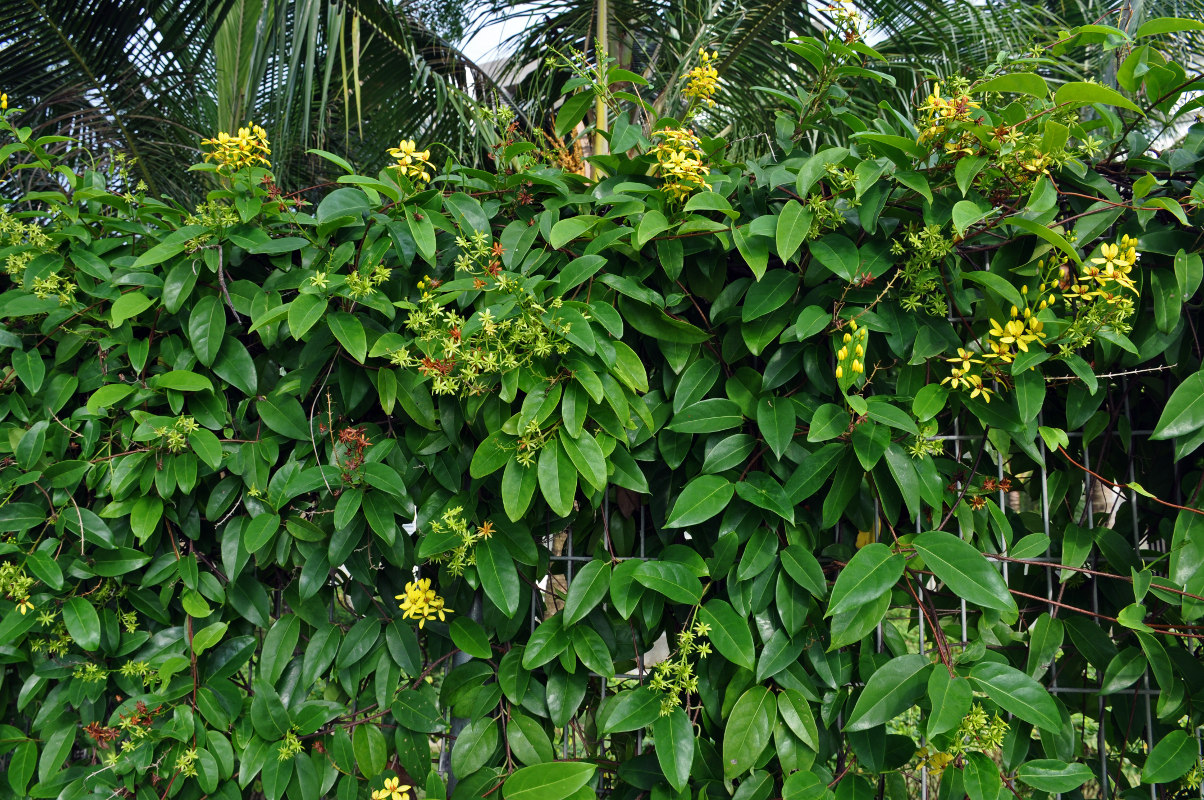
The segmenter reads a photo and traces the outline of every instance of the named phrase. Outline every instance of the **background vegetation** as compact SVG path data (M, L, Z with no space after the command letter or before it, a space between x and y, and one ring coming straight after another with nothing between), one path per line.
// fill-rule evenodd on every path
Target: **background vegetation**
M378 171L255 125L175 139L206 154L193 168L140 114L70 113L82 141L43 133L52 105L27 110L5 96L0 315L0 791L16 797L433 798L734 797L738 800L912 797L924 786L944 797L1168 795L1199 789L1199 619L1204 612L1199 311L1203 151L1198 70L1173 60L1177 43L1204 23L1172 18L1094 22L968 76L916 84L905 115L871 101L900 87L890 59L864 42L867 20L847 3L829 12L833 29L756 55L811 77L768 94L782 104L757 153L705 132L735 109L723 51L691 61L662 107L652 78L557 47L564 92L544 134L525 131L521 107L472 114L486 170L411 141L373 145ZM586 178L564 142L600 103L612 121ZM1116 87L1067 78L1068 63L1114 63ZM97 158L106 127L123 125L141 151ZM314 109L338 59L289 46L312 62ZM196 15L177 18L198 53L222 38ZM246 62L300 83L304 74L267 55ZM1116 497L1133 509L1131 536L1119 533ZM653 666L644 658L660 641L669 655ZM254 35L253 52L285 41ZM434 767L444 752L455 786Z

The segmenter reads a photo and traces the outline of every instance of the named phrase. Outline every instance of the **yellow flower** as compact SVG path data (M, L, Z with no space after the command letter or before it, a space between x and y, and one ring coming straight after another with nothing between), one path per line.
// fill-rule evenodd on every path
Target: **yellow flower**
M373 800L410 800L410 791L412 787L409 785L402 785L399 778L386 778L382 789L373 791L372 796Z
M414 140L402 140L398 147L388 149L388 154L395 159L397 168L414 184L428 183L432 180L430 170L435 169L430 160L430 150L419 151Z
M18 601L18 602L16 607L20 614L24 615L35 608L27 596Z
M410 582L406 584L404 595L398 595L394 598L401 601L400 607L403 612L403 619L419 619L419 627L423 628L426 621L437 619L444 622L446 612L451 614L452 610L445 607L445 602L431 587L431 581L428 577L414 582Z
M8 97L6 93L0 93L0 110L7 110L8 106Z
M718 57L717 50L709 53L704 50L700 54L700 65L692 69L687 75L688 82L684 92L687 97L699 100L709 105L714 106L716 102L712 99L718 88L718 72L712 64Z
M982 361L973 357L975 354L971 353L963 348L958 347L957 356L945 359L947 362L956 364L960 363L960 368L963 372L967 372L971 369L971 365L982 363Z
M226 132L219 132L215 138L201 140L202 146L213 148L204 155L205 161L213 161L217 163L219 172L226 171L234 172L248 167L259 165L270 168L271 164L267 157L271 152L265 129L255 123L248 126L239 128L236 137Z

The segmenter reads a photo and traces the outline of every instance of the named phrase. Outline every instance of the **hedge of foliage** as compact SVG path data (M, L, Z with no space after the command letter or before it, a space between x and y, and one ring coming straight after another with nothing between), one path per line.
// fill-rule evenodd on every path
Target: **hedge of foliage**
M495 173L442 165L408 141L391 151L397 163L374 178L323 152L345 174L333 185L300 192L273 184L267 138L253 127L203 143L216 189L199 209L148 196L124 173L72 172L55 164L11 108L4 115L6 169L55 174L63 189L12 198L0 218L0 534L0 794L44 798L446 798L433 756L446 744L458 799L711 798L810 800L914 796L923 776L944 798L1100 794L1094 772L1103 759L1111 793L1198 784L1204 544L1197 449L1204 440L1199 298L1204 128L1185 129L1204 85L1158 53L1160 37L1200 23L1154 19L1132 35L1098 24L1000 64L983 78L934 84L911 118L888 108L870 119L853 111L857 82L882 79L850 16L837 36L786 43L820 75L813 95L786 98L766 159L728 164L724 144L688 132L720 79L703 59L680 119L647 124L637 76L619 70L581 75L556 124L570 131L598 95L619 110L590 179L558 165L571 153L521 139L501 121ZM1080 45L1115 51L1120 92L1089 81L1047 87L1041 64ZM1136 504L1136 539L1124 526L1092 508L1118 491ZM569 585L548 572L566 530L581 561ZM637 657L664 636L671 654L645 670ZM1149 149L1162 123L1182 137L1178 149ZM1147 719L1141 686L1158 690Z

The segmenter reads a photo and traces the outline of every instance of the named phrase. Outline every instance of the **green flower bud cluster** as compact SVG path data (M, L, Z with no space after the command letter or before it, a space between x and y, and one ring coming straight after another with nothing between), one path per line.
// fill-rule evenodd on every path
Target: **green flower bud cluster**
M690 656L696 654L698 658L703 658L711 652L710 642L705 640L711 628L705 623L697 621L679 632L677 639L677 651L675 655L654 665L651 687L664 693L661 703L661 716L667 716L676 708L683 706L683 696L688 696L697 692L698 682Z

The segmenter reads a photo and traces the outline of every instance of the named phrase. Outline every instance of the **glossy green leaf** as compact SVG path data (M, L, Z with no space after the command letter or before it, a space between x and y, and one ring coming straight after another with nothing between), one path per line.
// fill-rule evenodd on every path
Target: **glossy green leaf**
M872 543L859 550L840 572L833 586L826 617L855 609L872 601L890 590L904 573L905 561L904 556L892 552L887 546L880 543Z
M766 687L754 686L745 691L733 707L724 730L722 754L723 764L723 775L728 778L734 778L746 772L756 764L762 752L769 743L772 730L777 714L774 696Z

